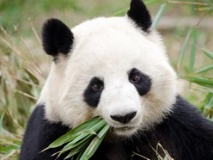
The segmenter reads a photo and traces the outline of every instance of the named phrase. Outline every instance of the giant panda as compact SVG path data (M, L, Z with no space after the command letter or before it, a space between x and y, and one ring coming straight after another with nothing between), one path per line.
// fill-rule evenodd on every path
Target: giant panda
M151 28L152 20L149 12L144 4L142 0L131 0L130 7L125 17L98 18L84 22L70 30L64 23L57 19L50 19L43 25L42 36L43 48L47 54L53 57L52 66L47 80L42 91L36 107L29 120L22 144L20 156L20 160L49 160L56 159L57 155L53 156L60 148L40 152L56 139L71 129L95 116L100 116L110 125L110 129L106 137L92 158L92 160L126 160L130 159L135 160L144 159L157 160L159 155L164 156L166 151L175 160L213 160L213 127L212 123L203 118L200 113L177 93L177 79L176 74L171 66L165 51L165 47L158 32ZM59 160L65 159L66 153L57 158ZM159 142L164 149L159 149Z

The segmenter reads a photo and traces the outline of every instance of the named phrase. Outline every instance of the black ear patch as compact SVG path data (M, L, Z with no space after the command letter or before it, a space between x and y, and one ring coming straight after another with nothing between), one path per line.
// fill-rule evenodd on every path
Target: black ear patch
M72 47L73 41L73 35L71 31L64 23L57 19L50 19L45 22L45 23L42 30L42 41L43 47L45 51L48 55L56 56L60 53L65 54L69 53Z
M144 31L147 32L149 32L149 28L151 27L152 21L150 14L142 0L131 0L130 9L127 14L136 24L139 27Z

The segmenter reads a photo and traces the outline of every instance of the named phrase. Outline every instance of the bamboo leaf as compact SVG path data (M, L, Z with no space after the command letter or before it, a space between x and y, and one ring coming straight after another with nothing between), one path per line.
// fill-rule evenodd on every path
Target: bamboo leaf
M195 58L197 45L197 41L198 33L197 28L193 28L192 33L192 44L190 56L189 67L189 71L191 71L192 73L194 66L195 62Z
M71 130L62 136L60 137L49 145L46 149L42 150L44 151L51 148L55 148L60 146L66 143L71 141L77 137L79 136L80 132L86 128L91 128L91 126L93 126L99 122L100 120L100 118L96 118L98 117L91 119L91 120L86 122L75 128Z
M156 28L162 15L164 10L165 10L166 6L166 3L162 3L164 4L161 4L159 9L156 15L152 24L151 28L154 29Z
M213 52L208 51L204 49L202 49L203 53L212 60L213 60Z
M144 4L148 5L156 3L159 3L159 0L148 0L144 2L146 3Z
M84 151L88 145L91 140L92 139L88 139L82 143L82 145L77 146L72 149L66 157L65 159L66 159L70 158L79 153L78 157L79 157L84 153L81 151Z
M83 144L84 146L84 142L88 140L88 139L92 140L90 139L94 137L94 133L93 135L87 134L84 135L81 135L72 141L65 145L61 151L61 154L70 150L71 150L77 146L81 146L81 148Z
M183 77L183 78L191 82L198 84L202 86L211 87L212 89L213 85L213 79L211 78L206 78L195 76L197 77L190 76L187 76Z
M192 27L187 34L187 35L184 41L183 46L181 50L180 56L177 67L177 69L179 72L182 65L186 52L186 51L190 37L193 29Z
M213 10L213 7L212 6L209 6L205 7L198 7L197 9L198 11L209 12Z
M103 129L102 127L102 129L98 134L97 136L100 138L103 138L101 137L105 136L106 133L110 127L107 123L104 127Z
M207 72L213 70L213 65L209 65L209 66L204 67L196 71L194 72L198 74L199 74Z
M122 9L114 13L113 16L122 16L126 14L129 8L125 8L123 9Z
M95 152L100 144L104 137L104 136L109 128L109 126L103 119L99 118L96 117L80 125L68 132L64 135L60 137L48 146L44 151L48 149L58 147L62 145L64 145L64 146L61 151L58 152L53 155L57 155L57 159L58 158L63 154L68 151L70 151L66 158L66 159L71 158L77 154L79 153L81 155L92 156ZM77 155L81 160L81 156ZM89 147L87 147L89 143L90 141L90 143ZM96 149L91 151L90 149L94 149L92 148Z
M213 95L209 100L207 104L205 105L205 109L209 109L208 110L212 108L213 106Z
M75 143L72 142L74 141L72 141L63 147L63 148L58 155L59 158L60 156L60 155L68 151L72 152L73 153L71 154L76 153L77 150L75 149L78 149L78 152L77 153L84 148L86 144L88 144L94 136L95 135L88 135L88 136L80 141L79 141Z
M96 151L99 146L104 138L110 126L109 126L107 123L98 134L91 142L90 144L85 151L81 157L80 160L87 160L93 156L93 155Z
M104 137L104 136L101 138L100 138L96 136L91 142L81 157L80 160L87 160L92 157L93 153L94 154L98 147L101 143Z

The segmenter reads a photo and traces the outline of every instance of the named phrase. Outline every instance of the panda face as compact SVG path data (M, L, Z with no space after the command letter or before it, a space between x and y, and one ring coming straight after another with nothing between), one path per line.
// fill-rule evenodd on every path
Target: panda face
M135 25L130 17L99 18L85 22L72 29L72 37L74 34L74 42L70 48L73 48L68 53L64 54L59 53L57 56L57 61L53 63L48 79L44 87L40 98L39 103L45 103L46 118L51 121L55 122L60 121L69 126L74 127L87 120L92 117L99 116L103 118L111 127L111 133L118 136L124 136L129 137L135 134L139 131L149 129L154 125L159 122L172 111L172 105L175 101L176 93L176 76L168 61L163 45L159 36L155 31L146 32ZM54 58L56 57L54 51Z

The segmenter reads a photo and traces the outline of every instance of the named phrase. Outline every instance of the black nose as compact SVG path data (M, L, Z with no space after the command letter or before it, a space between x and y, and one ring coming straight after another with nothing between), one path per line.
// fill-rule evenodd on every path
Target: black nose
M120 122L124 124L130 122L130 120L134 118L137 112L131 112L125 115L110 115L111 118L116 121Z

